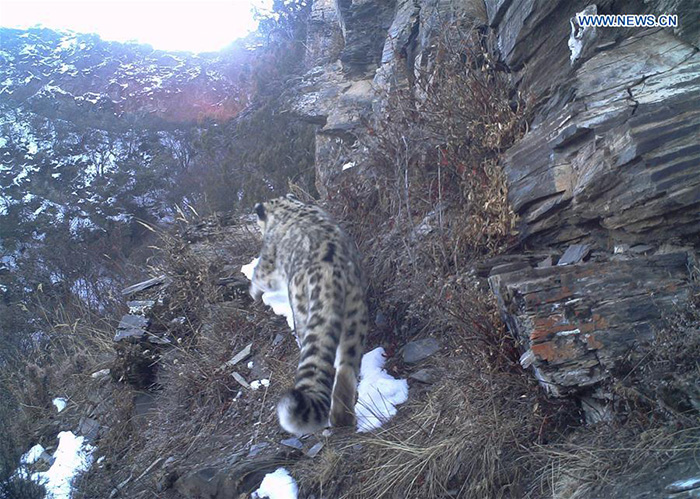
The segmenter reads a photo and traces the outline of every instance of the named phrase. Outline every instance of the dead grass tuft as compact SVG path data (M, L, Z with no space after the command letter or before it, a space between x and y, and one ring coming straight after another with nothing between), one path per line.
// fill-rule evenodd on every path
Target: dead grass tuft
M659 470L683 459L689 459L696 462L700 449L700 426L677 429L669 426L642 427L627 423L620 425L612 425L583 428L564 442L533 448L531 457L534 461L544 463L537 473L538 481L529 493L536 497L546 491L554 498L615 497L630 493L624 489L637 482L642 484L640 492L653 492L654 478L660 477ZM661 488L668 484L662 483Z
M386 92L384 114L368 127L363 146L367 152L365 173L360 178L354 170L343 176L334 209L341 207L343 220L356 221L355 234L368 255L377 255L371 262L372 275L386 275L381 262L391 261L394 255L373 250L396 248L416 272L438 267L441 271L458 268L476 256L501 252L512 243L516 218L507 200L507 189L500 162L500 155L524 133L527 121L526 99L520 96L504 67L498 64L491 37L477 30L465 28L453 23L444 26L429 63L420 69L412 88L399 86ZM383 241L387 237L393 239L393 245Z

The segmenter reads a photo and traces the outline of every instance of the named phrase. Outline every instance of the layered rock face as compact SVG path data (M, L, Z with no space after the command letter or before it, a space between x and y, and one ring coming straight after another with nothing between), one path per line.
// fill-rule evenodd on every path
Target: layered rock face
M526 268L492 276L490 280L508 324L524 345L523 366L532 366L544 386L556 396L571 393L607 397L597 386L613 376L622 359L640 359L657 333L667 326L666 320L684 308L691 297L690 282L697 270L697 248L700 217L700 144L697 136L700 123L700 65L698 33L690 30L693 6L650 1L641 13L636 5L597 5L598 13L678 14L680 29L597 29L574 62L565 39L573 36L569 19L586 8L586 3L550 2L538 9L535 2L514 2L510 5L489 6L489 19L498 36L502 58L512 68L521 68L522 86L537 97L537 110L530 131L505 154L504 168L508 178L509 198L520 219L520 237L524 247L560 252L573 243L587 245L591 250L589 259L543 268Z
M553 395L607 396L601 388L611 378L620 359L638 357L668 319L691 300L690 285L697 268L697 248L700 225L700 69L698 8L693 2L674 0L590 4L586 2L486 0L485 4L463 0L320 0L314 3L307 62L312 65L291 100L292 111L319 125L316 140L316 165L320 193L331 196L338 175L358 157L358 136L363 133L363 120L378 110L381 92L393 86L411 85L415 67L429 67L433 40L443 22L469 19L494 31L501 61L516 77L521 92L532 96L535 113L528 132L502 157L512 205L519 216L519 254L509 256L508 264L492 265L489 279L507 325L523 346L522 366L532 368L544 387ZM583 30L571 19L584 10L601 14L677 14L677 28L599 28Z

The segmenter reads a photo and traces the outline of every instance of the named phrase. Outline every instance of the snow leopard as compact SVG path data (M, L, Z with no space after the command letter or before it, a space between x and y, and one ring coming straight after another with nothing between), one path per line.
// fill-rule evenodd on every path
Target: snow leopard
M287 289L301 351L293 387L283 394L277 405L279 424L288 432L297 435L313 433L330 425L336 427L354 426L356 422L354 410L361 359L368 328L365 279L361 267L361 256L355 244L328 213L316 205L301 202L292 194L255 205L255 211L263 236L259 260L253 272L250 293L257 301L263 292Z

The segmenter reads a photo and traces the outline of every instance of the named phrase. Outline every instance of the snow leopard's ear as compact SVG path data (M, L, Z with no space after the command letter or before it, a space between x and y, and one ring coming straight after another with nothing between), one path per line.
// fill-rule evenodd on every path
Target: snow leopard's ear
M267 217L264 205L261 203L257 203L254 209L254 210L257 215L259 223L260 222L265 222L267 218Z
M294 202L301 203L301 201L293 194L290 193L286 195L286 199Z

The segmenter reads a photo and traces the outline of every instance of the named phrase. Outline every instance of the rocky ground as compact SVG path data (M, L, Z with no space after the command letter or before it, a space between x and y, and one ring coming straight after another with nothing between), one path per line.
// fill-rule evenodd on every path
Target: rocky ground
M300 497L393 497L395 489L418 495L419 487L403 489L406 469L412 469L426 483L431 477L421 468L436 466L445 490L432 490L433 497L540 497L544 469L580 470L578 479L560 475L545 496L568 497L694 497L695 486L679 484L698 475L694 457L698 437L681 423L671 431L652 425L629 441L636 428L615 423L614 408L595 403L598 396L575 403L563 394L547 392L520 366L525 363L512 339L503 336L496 348L474 353L474 340L451 328L414 331L404 343L400 335L379 335L390 319L376 310L371 343L383 344L389 353L388 372L409 382L409 400L385 428L365 435L339 430L300 439L285 434L277 424L274 406L279 394L292 378L299 350L285 321L261 305L254 305L247 295L248 283L239 268L254 256L258 241L253 228L235 218L223 217L195 223L179 237L168 236L172 256L158 276L123 290L129 309L114 332L116 358L84 383L88 401L72 405L61 417L64 427L70 421L97 446L96 463L80 480L78 497L149 497L229 498L248 497L266 474L284 466L301 485ZM466 471L476 479L490 477L496 482L475 486L464 481L465 466L486 466L482 461L491 451L502 455L490 473ZM516 478L509 464L527 458L532 461L519 465L532 476ZM572 272L585 272L590 263L572 261L566 268ZM669 391L668 404L679 404L682 391ZM693 384L679 366L675 382ZM590 473L618 473L608 481L586 475ZM616 393L610 403L625 403L616 386L605 385ZM662 459L658 451L666 445L673 460ZM415 462L411 454L435 453L437 462L423 455ZM687 414L687 409L668 405L667 411ZM487 278L471 276L487 288ZM664 262L671 264L678 257L671 253ZM688 323L678 331L686 335ZM450 455L451 445L460 451Z

